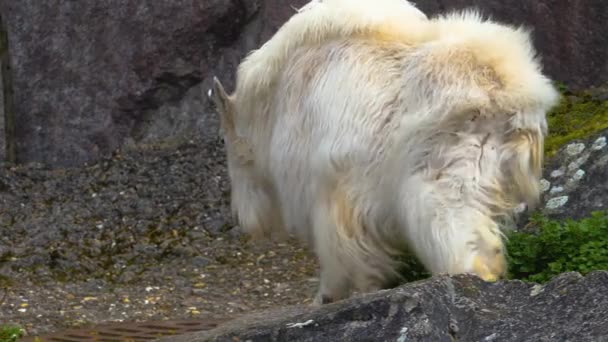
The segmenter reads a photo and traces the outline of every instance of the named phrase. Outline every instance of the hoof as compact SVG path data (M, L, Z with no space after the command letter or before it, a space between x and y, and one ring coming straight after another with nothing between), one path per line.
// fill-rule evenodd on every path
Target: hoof
M332 303L334 301L330 296L326 295L318 294L315 298L311 304L313 306L320 306L326 304Z

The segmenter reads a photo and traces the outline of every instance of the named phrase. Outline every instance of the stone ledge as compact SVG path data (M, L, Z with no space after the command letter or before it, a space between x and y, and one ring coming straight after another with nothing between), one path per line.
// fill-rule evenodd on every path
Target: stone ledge
M208 331L161 339L166 342L205 341L313 341L317 342L342 341L547 341L608 341L608 271L595 271L584 277L572 272L562 274L547 284L541 285L514 280L487 283L474 276L465 275L436 277L367 295L360 296L318 308L310 307L289 307L247 315Z

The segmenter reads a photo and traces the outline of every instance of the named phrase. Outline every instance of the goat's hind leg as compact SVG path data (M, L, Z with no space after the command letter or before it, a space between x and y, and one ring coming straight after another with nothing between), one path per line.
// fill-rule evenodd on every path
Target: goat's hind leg
M356 271L347 251L347 247L353 237L357 223L352 205L343 192L337 187L330 195L316 202L313 217L314 243L320 266L320 282L319 289L313 303L317 305L329 303L343 299L350 295L353 284L353 278L351 273Z
M358 239L365 238L365 230L356 207L343 187L337 186L326 201L318 201L314 214L314 226L315 246L321 269L320 286L314 304L321 304L328 303L346 298L353 289L364 293L372 292L382 289L385 282L386 268L392 265L391 260L377 250L372 254L370 248L377 248L371 240L364 243Z
M319 206L315 211L313 223L314 227L314 241L316 254L319 260L320 270L320 281L319 288L312 305L319 305L326 304L346 298L349 294L351 289L351 282L348 274L348 270L342 262L343 256L339 247L340 241L337 232L337 225L328 208L323 208Z

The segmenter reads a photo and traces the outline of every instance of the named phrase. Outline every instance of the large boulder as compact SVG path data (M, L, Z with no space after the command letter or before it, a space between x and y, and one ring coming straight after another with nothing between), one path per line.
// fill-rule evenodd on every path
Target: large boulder
M279 310L262 312L242 317L209 331L161 339L166 342L239 341L261 342L278 341L302 342L365 341L499 341L503 342L514 341L608 341L608 272L596 271L584 277L577 273L565 273L543 286L519 281L484 282L474 276L467 275L438 277L361 297L356 297L316 309L311 307L289 307Z
M276 0L260 1L218 0L191 1L187 0L157 1L86 0L76 1L0 0L0 14L6 22L12 67L17 150L17 162L40 162L55 166L71 166L94 161L128 141L145 142L168 138L184 138L201 135L208 136L216 134L217 123L204 94L213 75L219 75L229 84L235 69L243 56L270 36L282 22L294 12L288 3ZM295 6L304 1L294 1Z
M101 156L129 142L146 142L196 136L207 137L216 134L217 123L205 94L213 75L218 75L228 88L232 89L236 66L247 52L261 45L294 11L292 7L302 6L307 0L282 1L277 0L242 1L238 0L166 1L149 0L131 1L109 0L59 0L51 2L35 0L0 0L0 16L6 23L12 68L14 95L15 137L6 137L12 143L16 143L17 162L41 162L53 166L69 166L96 161ZM604 34L608 20L608 2L601 0L555 2L546 0L533 1L459 0L414 0L421 9L432 15L452 9L478 5L484 12L500 20L512 23L523 23L534 28L534 39L550 75L574 88L591 86L608 81L608 35ZM0 130L0 141L4 140L4 130Z

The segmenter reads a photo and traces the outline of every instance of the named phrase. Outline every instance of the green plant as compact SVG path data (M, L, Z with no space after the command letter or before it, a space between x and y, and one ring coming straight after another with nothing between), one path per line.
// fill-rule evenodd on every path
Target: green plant
M16 342L19 338L23 336L23 330L19 327L5 325L7 326L0 326L0 342Z
M554 276L567 271L575 271L585 274L594 270L608 270L608 212L595 212L589 217L577 221L568 219L563 221L550 220L537 214L532 217L531 223L538 226L538 233L512 232L507 234L508 240L507 244L509 268L509 278L543 283L549 280Z

